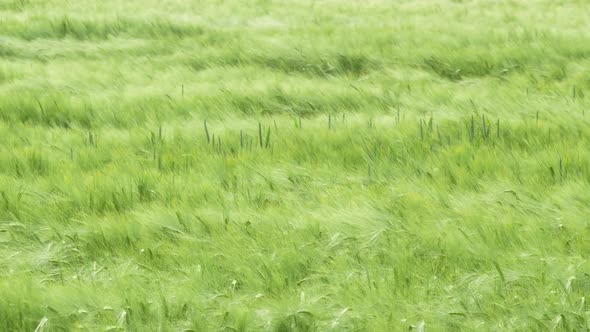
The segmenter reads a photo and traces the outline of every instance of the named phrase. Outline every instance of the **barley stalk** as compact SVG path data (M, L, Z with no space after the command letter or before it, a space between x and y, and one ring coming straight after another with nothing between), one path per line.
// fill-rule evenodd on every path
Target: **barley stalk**
M210 144L211 142L211 141L207 125L207 121L205 119L204 121L204 129L206 134L207 144Z

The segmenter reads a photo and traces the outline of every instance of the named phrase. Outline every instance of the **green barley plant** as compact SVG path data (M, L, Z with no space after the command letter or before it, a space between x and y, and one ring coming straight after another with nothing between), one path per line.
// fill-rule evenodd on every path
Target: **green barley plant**
M449 1L194 1L0 0L0 331L584 331L589 330L590 254L590 119L586 118L590 45L586 2L541 0L529 2Z

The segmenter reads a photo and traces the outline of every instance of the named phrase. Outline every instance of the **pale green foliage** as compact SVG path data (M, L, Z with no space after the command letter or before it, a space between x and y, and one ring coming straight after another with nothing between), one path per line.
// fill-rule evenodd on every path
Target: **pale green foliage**
M276 1L0 0L0 331L125 330L136 331L215 330L257 331L524 330L589 330L590 311L585 299L590 293L590 133L585 93L590 87L590 33L586 1Z

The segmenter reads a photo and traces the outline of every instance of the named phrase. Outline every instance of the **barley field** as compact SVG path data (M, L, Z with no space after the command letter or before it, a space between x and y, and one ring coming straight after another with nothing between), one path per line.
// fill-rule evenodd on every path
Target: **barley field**
M490 0L251 0L0 0L0 331L589 331L590 323L590 119L590 7L585 0L494 1Z

